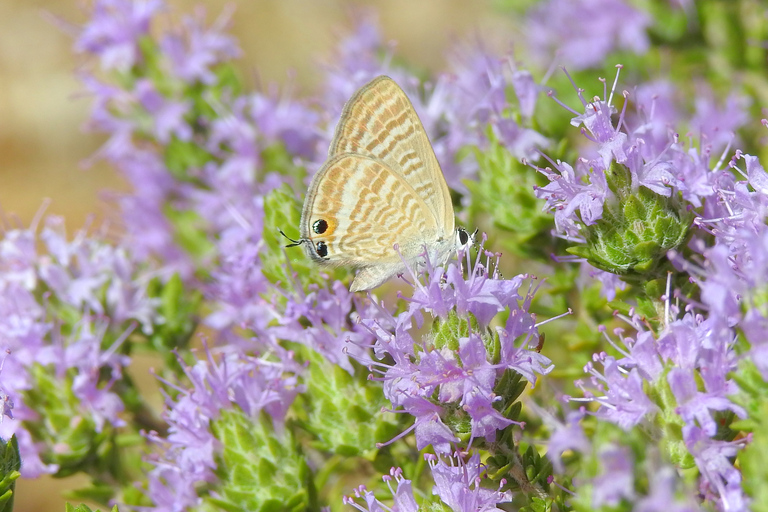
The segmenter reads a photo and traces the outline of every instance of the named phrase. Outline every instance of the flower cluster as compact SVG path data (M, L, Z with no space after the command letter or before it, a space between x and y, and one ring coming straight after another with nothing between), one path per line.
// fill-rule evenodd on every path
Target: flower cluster
M480 254L475 262L468 265L469 278L464 278L462 266L428 268L424 283L414 277L414 292L407 310L383 323L379 321L364 321L378 338L372 348L377 357L391 359L393 364L378 362L372 364L384 386L384 394L398 410L409 414L416 419L413 425L418 449L431 445L437 453L452 453L460 439L471 444L481 439L493 444L498 432L517 422L504 415L516 397L501 392L499 386L505 371L512 370L535 384L537 374L546 374L551 370L550 361L535 350L539 339L534 316L528 311L535 291L530 286L525 295L521 295L520 288L528 277L523 275L510 279L500 279L488 253L484 264ZM410 332L423 325L425 312L433 318L432 335L419 338ZM503 312L506 316L503 326L491 327L493 320Z
M114 389L123 380L123 369L131 362L122 345L134 329L149 335L162 320L158 312L160 299L150 296L150 277L124 248L115 247L82 229L71 241L67 239L62 218L48 216L38 234L38 220L29 228L8 229L0 242L0 311L0 342L4 353L1 377L5 420L0 422L0 435L6 439L16 434L23 462L22 473L26 477L90 467L92 463L87 454L91 450L110 445L113 430L124 425L124 400ZM43 425L37 421L41 415L49 418Z
M658 143L659 125L650 115L637 129L628 128L625 120L628 101L614 122L613 91L603 99L588 102L578 93L586 110L571 121L596 144L591 155L580 158L574 167L564 162L552 162L556 170L539 168L552 182L537 191L555 213L556 227L583 246L568 249L597 267L625 277L630 283L658 278L661 269L667 272L665 291L666 313L657 329L647 329L640 314L626 318L638 335L625 336L617 329L623 348L608 340L623 357L619 358L600 352L593 357L604 368L599 373L591 362L584 369L591 374L593 390L579 384L586 397L601 405L594 416L628 430L642 424L657 423L677 463L693 460L701 472L700 493L726 510L742 510L746 505L739 472L730 461L744 442L724 440L718 419L727 413L743 419L748 413L733 401L738 388L729 375L737 369L736 337L743 330L751 343L760 339L748 336L750 324L740 325L742 318L754 319L756 325L765 325L765 318L752 300L761 293L764 270L760 266L768 196L763 185L768 177L756 158L737 151L729 166L738 173L729 172L720 160L710 167L709 153L727 142L720 135L719 115L714 114L704 122L704 112L717 112L717 108L697 106L698 113L692 123L701 129L703 149L685 149L672 132L665 147ZM700 303L683 297L678 290L674 295L689 302L681 319L673 302L672 268L669 261L700 289ZM638 117L658 112L666 124L671 118L647 103L638 107ZM686 239L694 253L686 258L682 253ZM734 129L734 118L730 116L721 129ZM746 171L738 168L739 159L744 158ZM703 258L703 264L690 261L692 257ZM700 215L692 215L693 208L700 208Z
M97 501L144 510L317 510L344 504L359 510L698 510L742 510L768 500L763 454L768 447L768 313L766 309L768 178L760 159L754 101L768 71L764 58L731 47L712 34L732 33L745 48L765 35L720 1L644 3L647 13L623 0L541 1L519 15L527 31L513 46L523 62L490 53L481 43L451 45L446 71L428 77L402 65L394 44L386 42L372 12L363 12L323 66L321 86L303 98L272 85L256 92L243 90L235 61L243 52L228 31L231 10L207 25L202 10L161 24L156 21L168 8L162 0L95 0L88 22L75 30L75 50L97 63L79 75L93 105L89 127L108 136L96 155L118 168L133 190L118 195L120 236L113 244L84 230L68 240L61 219L47 218L42 229L7 229L0 243L0 400L7 461L22 460L23 475L88 473L94 484L79 494ZM362 86L383 73L401 85L421 118L450 189L458 218L487 232L480 247L459 250L457 261L407 270L395 280L397 299L349 292L349 269L316 266L277 233L296 233L306 181L322 164L342 105ZM126 368L139 348L157 356L164 404L160 413L147 404ZM619 56L628 63L597 98L576 87ZM551 92L576 89L578 108L540 98L545 85ZM730 64L699 77L701 44L713 61ZM18 466L10 462L0 481L0 497L9 496ZM657 73L660 48L674 73ZM203 352L191 348L200 329L206 334ZM568 73L551 73L553 61L567 65ZM484 247L504 248L504 259ZM705 9L694 24L684 18ZM621 91L620 79L638 84Z

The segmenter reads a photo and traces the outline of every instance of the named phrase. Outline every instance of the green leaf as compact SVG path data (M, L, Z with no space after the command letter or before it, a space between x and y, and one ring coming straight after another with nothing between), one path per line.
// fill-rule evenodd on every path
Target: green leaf
M290 430L282 429L278 432L267 414L262 412L258 418L251 418L238 408L221 412L220 417L211 423L211 430L220 442L223 451L217 458L216 474L220 480L215 486L215 493L203 496L204 506L235 511L248 510L254 512L283 511L303 511L316 508L310 469Z

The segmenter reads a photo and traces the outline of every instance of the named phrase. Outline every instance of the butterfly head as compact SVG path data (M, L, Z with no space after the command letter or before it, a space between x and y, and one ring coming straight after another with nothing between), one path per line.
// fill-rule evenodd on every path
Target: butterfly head
M478 229L471 233L467 230L461 227L456 230L456 246L457 250L466 249L477 244L477 237Z
M314 260L320 262L328 261L328 247L325 241L314 242L311 238L300 238L297 240L288 237L282 230L278 229L281 235L291 242L291 243L284 247L289 248L304 245L309 256Z

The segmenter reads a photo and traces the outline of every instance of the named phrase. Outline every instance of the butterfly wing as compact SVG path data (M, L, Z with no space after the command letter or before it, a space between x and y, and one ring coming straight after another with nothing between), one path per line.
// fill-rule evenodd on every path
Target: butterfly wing
M346 153L368 156L383 162L389 169L399 174L408 183L427 206L444 237L453 236L454 228L454 213L449 190L425 130L411 102L401 88L390 77L380 76L361 88L345 105L329 150L329 157Z
M352 154L342 154L330 158L314 177L306 196L300 226L301 237L310 257L319 263L363 268L352 284L352 291L366 290L377 286L404 269L403 260L410 261L423 251L423 245L434 246L441 238L438 227L426 204L407 181L383 162L368 156ZM392 248L396 243L399 247L400 255Z

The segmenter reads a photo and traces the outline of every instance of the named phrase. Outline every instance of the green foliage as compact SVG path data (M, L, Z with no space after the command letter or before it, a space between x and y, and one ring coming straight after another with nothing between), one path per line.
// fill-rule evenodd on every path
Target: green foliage
M200 290L185 286L180 276L176 273L165 282L157 277L151 280L147 289L148 295L160 301L158 312L162 315L163 321L147 336L153 348L165 358L166 364L170 367L177 367L177 360L172 351L187 347L198 322L198 315L202 302L202 294Z
M56 376L50 367L36 364L29 369L33 384L23 395L24 403L32 403L36 405L36 410L46 421L24 421L24 426L33 436L35 440L55 449L50 449L40 454L44 463L58 465L57 477L65 477L78 472L84 472L96 476L117 475L120 463L119 452L115 449L114 430L108 422L100 428L96 424L94 418L81 409L80 401L75 395L73 389L74 369L64 376Z
M163 212L167 220L173 227L174 240L196 263L196 267L201 278L205 278L207 273L202 263L214 255L215 246L207 231L208 227L207 221L201 217L199 213L194 211L178 209L170 203L166 203Z
M251 418L238 408L221 412L219 417L210 424L214 435L220 441L222 450L218 456L216 474L219 479L215 494L205 496L201 510L250 511L254 512L301 511L317 508L309 467L289 429L276 429L268 415L262 412L258 418Z
M17 439L14 434L9 441L3 443L2 450L0 454L0 462L2 470L0 477L0 512L12 512L14 502L15 482L20 476L21 461L19 453L19 448Z
M479 227L484 227L489 222L504 233L498 235L498 242L505 250L522 258L546 258L551 245L551 237L550 232L554 225L552 215L543 211L543 201L535 197L534 187L544 185L546 180L532 169L516 158L489 132L490 141L489 148L482 150L475 148L473 152L479 167L477 179L464 182L470 192L471 203L468 210L472 224Z
M307 391L296 404L297 413L301 419L299 424L314 436L313 447L321 451L346 457L362 457L373 461L378 453L377 443L388 441L399 433L403 427L392 414L383 414L381 410L391 404L384 397L381 387L368 385L367 372L359 368L355 376L325 358L310 348L303 351L309 363L309 373L305 381Z
M665 276L668 266L664 264L667 252L682 245L686 239L693 215L685 211L685 206L675 197L665 197L641 186L633 185L629 168L614 161L606 173L607 184L615 197L606 199L601 220L584 228L585 244L568 248L568 252L584 258L595 267L621 276L629 282L643 282Z
M349 270L319 266L307 256L302 246L286 247L291 242L278 231L283 230L287 236L297 236L301 215L301 204L289 186L285 184L272 190L264 198L264 241L266 246L261 255L262 273L270 282L283 285L286 290L308 290L314 284L323 284L329 280L340 280L349 275Z
M752 499L751 509L756 512L768 512L768 467L765 463L764 457L768 450L768 384L763 377L753 362L747 359L741 359L738 370L734 374L734 379L737 383L740 391L736 398L736 402L747 410L747 418L734 422L730 427L750 434L751 441L739 454L738 458L743 478L743 485L746 492Z
M74 506L68 503L65 506L65 512L100 512L100 509L93 510L89 507L87 505L81 504ZM119 512L117 504L111 510L111 512Z

